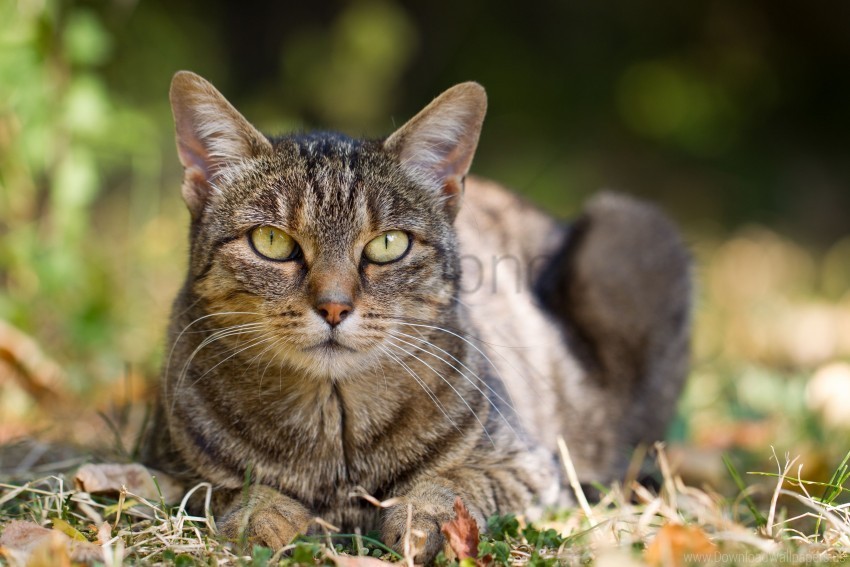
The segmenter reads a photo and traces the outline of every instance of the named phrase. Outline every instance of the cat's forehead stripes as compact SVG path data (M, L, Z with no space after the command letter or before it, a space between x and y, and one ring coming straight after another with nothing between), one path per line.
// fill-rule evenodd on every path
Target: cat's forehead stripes
M324 133L280 139L276 143L276 149L283 162L280 182L278 186L281 215L288 225L299 232L322 237L327 243L344 244L350 241L363 226L367 217L366 181L362 170L363 154L368 151L363 143L338 134Z

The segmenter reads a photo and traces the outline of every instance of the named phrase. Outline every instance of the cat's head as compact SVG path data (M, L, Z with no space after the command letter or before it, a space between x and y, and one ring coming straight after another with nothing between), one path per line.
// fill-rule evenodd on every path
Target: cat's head
M176 125L178 154L184 167L183 196L192 216L189 289L216 328L231 327L235 333L221 338L234 351L239 348L269 364L277 362L314 376L342 379L380 360L403 354L400 348L425 328L410 325L434 324L451 317L460 276L457 244L452 224L461 201L464 179L474 154L487 105L483 87L468 82L449 89L384 141L360 140L329 132L268 138L259 132L209 83L195 74L180 71L173 79L170 96Z

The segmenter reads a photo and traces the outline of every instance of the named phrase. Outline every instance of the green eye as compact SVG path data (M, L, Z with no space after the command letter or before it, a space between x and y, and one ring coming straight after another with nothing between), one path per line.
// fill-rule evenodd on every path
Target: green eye
M393 230L384 233L373 239L364 247L364 254L367 259L373 263L382 264L392 262L398 260L407 252L409 245L409 237L405 232L397 230Z
M249 236L251 244L258 254L268 259L281 261L293 258L297 252L298 248L297 244L293 238L281 230L273 226L265 225L256 228L252 230Z

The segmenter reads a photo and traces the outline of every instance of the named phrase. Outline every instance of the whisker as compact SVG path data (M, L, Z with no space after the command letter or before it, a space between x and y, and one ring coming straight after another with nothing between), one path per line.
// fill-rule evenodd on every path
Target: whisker
M283 339L279 336L276 341L270 345L268 345L261 351L254 356L246 362L245 366L245 370L243 372L243 378L245 374L250 368L252 364L257 363L257 369L259 369L260 357L267 352ZM272 336L267 333L266 336Z
M400 331L394 331L390 330L389 333L397 338L399 335L424 343L429 347L434 348L447 355L461 366L484 385L496 398L508 406L512 411L516 412L514 405L512 400L507 400L503 397L491 386L484 379L479 376L461 360L449 352L434 343L423 338L421 334L417 337ZM430 351L426 351L420 347L416 347L448 364L457 372L462 373L461 370L443 358ZM404 342L408 342L398 338Z
M417 323L412 323L399 319L394 319L398 323L414 327L420 327L427 328L447 333L461 339L483 356L485 360L489 363L503 383L507 384L504 376L499 369L493 362L490 357L468 339L454 331L442 327ZM533 386L526 376L515 367L504 355L493 349L493 353L503 360L507 365L523 383L529 386ZM482 340L467 333L472 338L477 341L494 347L499 346ZM532 367L532 372L537 370Z
M238 336L262 327L261 323L249 323L245 324L235 325L213 333L199 344L188 357L181 370L178 377L175 389L179 389L185 377L192 362L199 352L209 345L218 340L234 335ZM176 398L171 401L169 411L173 413L176 402ZM169 363L166 367L165 376L166 382L170 374L169 370L170 366L170 358ZM168 393L168 387L164 390ZM177 339L174 345L176 348ZM173 353L174 347L171 348Z
M446 384L447 384L463 403L472 414L481 427L490 442L495 448L495 444L486 427L470 404L461 393L457 390L453 384L429 364L414 354L394 343L389 343L387 344L403 352L424 364L439 378ZM478 388L479 392L486 397L486 395ZM472 385L477 388L473 383Z
M190 388L194 386L207 375L225 362L231 359L244 351L269 341L275 340L275 337L266 337L268 336L256 339L246 346L229 355L225 358L217 363L207 370L190 385Z
M460 339L465 342L483 356L486 361L493 367L499 377L504 383L504 378L497 367L485 353L468 339L457 333L447 329L437 326L406 322L402 320L397 320L398 323L409 326L416 327L430 328L431 329L447 333Z
M197 323L215 316L238 315L252 315L261 317L261 313L238 311L233 311L231 312L219 312L205 315L197 318L186 325L181 331L175 339L170 350L164 373L165 380L167 381L170 374L169 372L174 352L179 342L188 329ZM186 312L200 301L199 299L181 313L181 315ZM165 388L165 392L169 389Z
M441 412L451 425L459 432L461 432L461 430L447 412L445 408L425 382L403 361L382 345L378 345L377 348L384 352L389 357L399 363L426 393L434 404Z
M518 437L518 434L511 423L503 413L498 405L468 376L462 371L450 362L435 353L396 336L395 339L400 341L424 353L431 355L449 366L470 383L479 393L483 395L513 433ZM403 334L415 340L420 340L428 345L438 349L448 355L462 366L479 381L498 399L508 406L511 411L516 414L514 407L483 379L476 374L467 366L461 361L440 347L423 339L418 339L409 335Z
M181 370L180 377L184 376L187 371L189 366L196 355L207 346L218 340L231 336L239 336L246 333L249 330L253 330L254 326L247 330L240 325L214 333L202 341L192 352ZM178 388L182 382L178 381L177 386Z
M266 373L271 365L275 360L275 356L271 356L268 361L261 374L258 386L258 392L260 392L262 388L262 384ZM283 337L278 337L275 341L263 349L255 358L259 357L275 347L283 341Z
M200 334L205 333L216 332L220 331L227 330L239 327L258 326L262 326L265 324L257 322L258 323L246 323L238 325L223 327L219 327L187 331L183 334Z

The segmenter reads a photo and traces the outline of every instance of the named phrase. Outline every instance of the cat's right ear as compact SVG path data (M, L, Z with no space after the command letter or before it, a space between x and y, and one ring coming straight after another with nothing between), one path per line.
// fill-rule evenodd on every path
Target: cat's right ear
M475 82L465 82L448 89L389 137L384 143L384 148L396 154L402 166L410 175L439 196L448 214L453 218L457 213L463 191L464 180L470 167L477 145L487 107L487 100L484 88Z
M193 218L199 217L209 199L218 190L212 180L223 167L271 151L272 147L268 139L257 130L206 80L190 71L179 71L173 77L170 90L170 99L175 122L177 147L179 158L184 168L183 196Z

